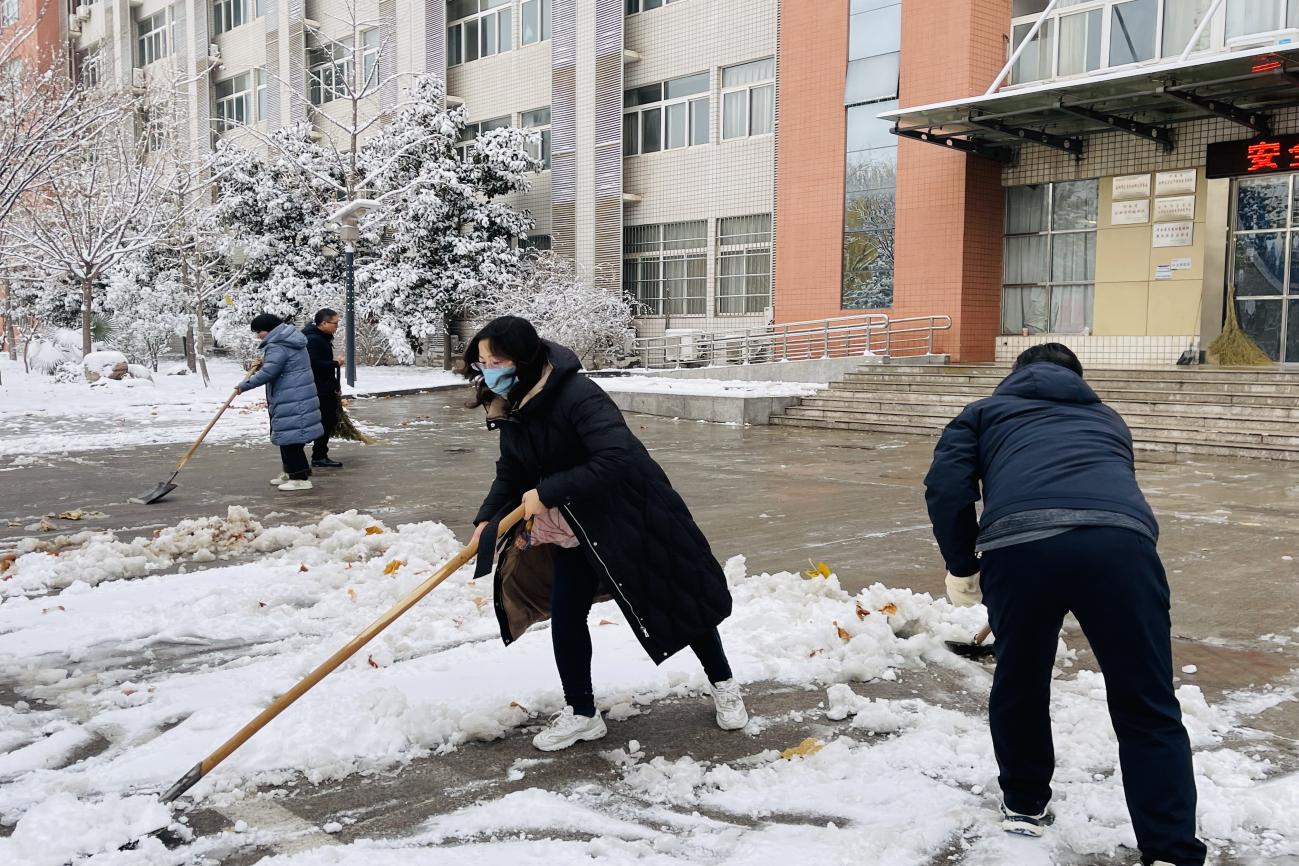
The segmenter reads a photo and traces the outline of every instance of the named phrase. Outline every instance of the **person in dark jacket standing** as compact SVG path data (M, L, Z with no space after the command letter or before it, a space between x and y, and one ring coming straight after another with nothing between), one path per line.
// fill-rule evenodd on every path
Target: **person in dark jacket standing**
M1105 678L1110 715L1117 738L1127 804L1144 864L1201 866L1207 849L1196 837L1196 790L1189 742L1173 687L1168 582L1156 548L1159 526L1136 481L1131 434L1117 412L1104 405L1084 380L1078 358L1063 344L1049 343L1027 349L991 397L971 404L945 428L925 482L928 510L947 569L948 594L956 605L987 603L997 663L990 698L990 723L1002 794L1003 830L1038 837L1053 819L1048 810L1054 757L1049 710L1050 684L1058 638L1066 614L1072 612L1083 629ZM974 506L983 498L981 522Z
M338 312L325 307L315 314L314 323L303 329L315 382L324 433L313 443L311 466L317 468L340 468L342 463L329 458L329 440L338 423L340 410L341 388L340 370L343 360L333 355L333 337L337 330L340 318Z
M479 575L491 570L493 549L497 550L493 601L507 646L532 624L550 618L553 648L567 706L532 740L537 749L553 751L605 736L607 728L595 705L591 675L592 648L587 620L593 601L611 597L656 665L688 645L704 665L720 728L741 729L749 721L738 685L732 675L716 626L731 613L731 598L724 573L685 504L603 389L579 372L582 366L572 350L541 339L529 321L506 315L491 322L471 340L464 355L466 375L477 377L477 404L487 408L489 428L501 431L500 451L495 480L474 521L480 546ZM522 500L527 518L497 544L496 523Z
M261 314L252 320L251 329L261 338L262 364L255 373L235 388L237 394L265 385L271 424L271 442L280 447L283 473L271 480L271 484L284 491L308 490L312 488L310 467L306 458L305 445L323 434L318 399L305 337L300 331L273 314Z

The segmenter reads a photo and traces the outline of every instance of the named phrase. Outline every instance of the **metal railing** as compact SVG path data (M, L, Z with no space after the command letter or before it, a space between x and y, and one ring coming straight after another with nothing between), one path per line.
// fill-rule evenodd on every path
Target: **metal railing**
M951 317L944 315L892 318L885 314L872 313L802 322L796 322L718 333L683 329L670 334L639 338L635 341L634 353L643 368L656 369L872 356L913 357L934 354L934 333L951 329Z

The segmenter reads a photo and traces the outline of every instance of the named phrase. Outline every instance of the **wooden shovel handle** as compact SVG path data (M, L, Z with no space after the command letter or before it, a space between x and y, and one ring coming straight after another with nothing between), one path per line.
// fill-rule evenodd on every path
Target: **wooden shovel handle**
M991 634L991 629L990 625L985 625L976 635L973 642L975 646L981 646Z
M239 392L235 391L230 395L201 433L198 438L183 456L178 463L175 472L180 472L196 452L206 436L215 425L226 409L228 409Z

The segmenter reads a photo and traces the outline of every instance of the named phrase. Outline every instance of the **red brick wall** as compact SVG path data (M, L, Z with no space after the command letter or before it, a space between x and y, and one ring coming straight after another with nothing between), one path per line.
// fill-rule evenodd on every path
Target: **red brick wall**
M780 111L776 227L775 320L794 321L848 314L841 307L845 133L845 110L842 99L847 60L848 0L782 3L780 41ZM999 166L988 161L905 139L899 141L894 316L945 314L953 317L953 330L941 339L940 349L963 361L992 360L1000 313L1002 196ZM904 0L902 11L901 105L907 107L979 94L985 91L1005 62L1011 0Z
M44 67L61 58L64 50L61 21L62 13L66 0L19 0L20 8L19 20L15 26L0 33L0 42L7 41L13 31L35 26L17 50L17 54Z
M847 62L849 0L799 0L781 3L779 45L779 118L776 199L776 243L774 309L776 321L783 322L822 318L839 314L842 260L846 115L843 100Z

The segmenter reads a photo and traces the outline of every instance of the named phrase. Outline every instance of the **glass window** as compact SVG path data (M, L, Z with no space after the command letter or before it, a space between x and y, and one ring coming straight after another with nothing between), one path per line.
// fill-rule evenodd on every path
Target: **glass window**
M655 10L675 2L680 2L680 0L627 0L626 7L626 11L628 15Z
M668 100L695 95L706 92L709 86L709 73L700 73L667 81L664 85L664 98Z
M1286 227L1289 204L1289 178L1281 175L1272 177L1242 178L1236 182L1235 225L1236 231L1246 231L1270 229L1282 229Z
M641 153L654 153L662 149L662 134L661 109L654 108L646 110L641 113Z
M1158 0L1131 0L1111 7L1110 37L1108 65L1115 66L1153 59L1155 51L1156 19L1158 12Z
M141 68L169 56L171 48L169 10L165 9L140 21L137 26L137 63Z
M8 27L17 23L20 15L20 4L19 0L0 0L0 28Z
M1074 75L1099 69L1101 61L1101 39L1102 9L1094 9L1090 11L1063 16L1059 20L1059 40L1058 75L1063 76Z
M898 105L896 101L891 101L851 107L847 108L847 151L855 151L878 147L893 147L896 143L891 131L891 124L879 118L879 114L890 110Z
M1053 20L1049 19L1044 22L1031 43L1027 46L1014 65L1011 72L1011 82L1017 84L1042 80L1050 77L1052 73L1052 47ZM1014 45L1018 46L1026 39L1033 25L1030 21L1013 26Z
M1212 4L1213 0L1164 0L1163 13L1163 32L1162 57L1177 57L1183 51L1201 20ZM1206 27L1193 50L1206 50L1209 46L1211 27Z
M213 5L213 25L215 34L221 34L252 20L251 0L216 0Z
M628 89L624 95L624 105L629 110L624 113L624 155L629 156L704 144L710 140L709 73L700 73L664 82Z
M513 50L512 15L512 0L449 0L447 16L451 23L447 32L447 50L448 66L454 66ZM525 19L524 29L527 36L528 14L533 14L534 34L540 38L541 29L548 26L549 16L548 5L551 0L544 0L546 7L533 9L525 3L524 15ZM542 0L531 0L536 3Z
M847 107L847 157L845 175L845 231L843 249L843 279L841 303L844 309L880 309L890 307L893 301L894 231L896 204L896 141L889 131L889 125L876 116L898 104L894 101Z
M1226 0L1226 35L1228 39L1277 29L1281 22L1280 14L1281 8L1276 0Z
M1238 297L1253 296L1267 296L1278 297L1284 294L1285 280L1285 254L1286 236L1284 232L1236 235L1234 253L1234 285Z
M901 3L896 3L869 11L851 15L849 34L849 59L853 60L891 52L897 52L900 48L901 20Z
M542 163L541 171L550 168L551 156L551 113L550 107L521 113L521 127L539 132L539 138L528 145L529 153Z
M665 110L666 120L666 138L665 145L668 149L685 147L688 141L689 123L688 104L684 102L679 102L668 106Z
M900 54L896 52L852 61L848 64L845 88L845 106L888 98L895 98L899 91L899 68Z
M775 64L773 59L765 59L722 69L722 98L723 102L722 135L723 140L772 133L774 126L774 83Z
M1002 333L1089 333L1092 323L1096 249L1096 226L1099 185L1096 179L1009 188L1006 193L1005 232L1003 255Z
M650 315L703 315L706 310L706 221L699 221L649 226L629 226L624 228L624 284L627 291L635 296Z
M549 39L550 35L551 0L523 0L520 8L521 18L521 45L528 45Z
M219 134L246 124L254 119L254 77L249 73L243 73L226 80L216 82L214 86L215 98L215 127Z

